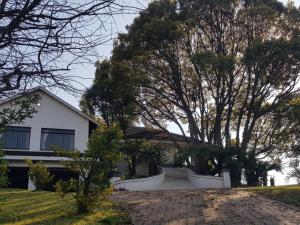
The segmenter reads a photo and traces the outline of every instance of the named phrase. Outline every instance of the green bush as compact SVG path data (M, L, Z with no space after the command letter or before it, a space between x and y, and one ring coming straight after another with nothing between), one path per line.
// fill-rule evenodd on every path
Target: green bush
M149 176L151 176L155 175L159 173L159 166L160 166L166 161L166 157L162 148L159 144L153 144L143 140L128 140L120 146L119 149L128 165L128 169L129 173L127 177L130 179L137 178L138 178L137 173L137 163L146 162L149 166Z
M61 196L59 197L64 198L67 193L76 192L76 186L77 180L76 180L72 178L73 179L71 179L67 181L60 180L56 182L55 187L54 185L55 191Z
M4 152L1 147L0 145L0 188L7 187L9 183L8 176L8 165L7 161L4 157Z
M178 156L182 160L186 163L188 167L194 170L197 174L208 175L221 175L223 169L229 169L230 173L232 186L241 186L242 169L248 186L267 185L267 172L271 170L280 170L280 162L275 161L271 162L261 161L250 151L244 151L240 148L230 147L232 148L225 148L213 145L203 144L189 146L187 149L182 150Z
M94 131L89 140L87 150L83 152L76 150L72 152L63 151L57 152L61 156L69 157L71 159L63 164L79 174L79 179L77 180L72 179L66 182L61 181L56 184L56 190L62 198L67 192L75 191L74 197L76 200L78 213L86 213L92 210L96 205L101 203L106 196L111 192L110 181L110 174L113 163L117 161L120 157L120 153L117 151L121 137L121 131L115 126L108 128L104 126Z
M51 182L54 176L53 175L51 176L48 170L45 166L41 161L36 163L34 163L30 160L26 160L26 164L27 164L29 169L28 174L29 177L36 187L37 192L38 191L43 190L46 186L48 184Z

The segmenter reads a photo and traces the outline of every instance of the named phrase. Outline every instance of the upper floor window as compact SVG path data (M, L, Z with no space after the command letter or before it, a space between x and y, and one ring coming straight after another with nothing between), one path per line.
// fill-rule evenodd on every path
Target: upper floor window
M41 145L40 143L41 150L53 150L53 147L56 147L61 148L67 150L72 150L74 149L75 131L75 130L54 129L43 128L42 127L41 134Z
M29 149L30 141L30 136L31 128L29 127L22 127L8 126L10 127L6 127L3 136L2 134L3 148L6 149L10 149L27 150Z

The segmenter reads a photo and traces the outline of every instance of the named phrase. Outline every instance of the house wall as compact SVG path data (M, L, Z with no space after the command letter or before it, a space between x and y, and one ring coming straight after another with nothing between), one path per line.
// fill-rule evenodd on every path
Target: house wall
M8 177L12 180L11 187L24 188L34 189L27 175L28 167L24 160L29 159L35 161L43 161L46 167L55 174L55 179L62 179L71 172L67 170L61 162L69 159L63 157L59 157L49 151L40 150L41 132L41 128L64 129L75 130L74 147L82 152L85 150L89 135L89 120L71 109L55 98L41 91L37 91L40 96L39 103L36 105L37 113L33 114L33 118L26 118L22 124L11 124L11 126L30 127L31 129L29 150L11 149L4 149L8 153L4 156L8 161L10 173ZM0 105L0 109L17 107L10 102Z
M40 151L41 128L67 129L75 130L75 141L74 145L77 150L84 151L86 148L86 144L88 140L89 130L89 121L64 105L60 102L48 95L43 92L39 91L39 94L41 98L37 107L38 112L33 115L33 118L28 118L21 124L16 124L12 126L16 126L31 127L30 144L29 151ZM9 103L0 106L0 108L11 107Z

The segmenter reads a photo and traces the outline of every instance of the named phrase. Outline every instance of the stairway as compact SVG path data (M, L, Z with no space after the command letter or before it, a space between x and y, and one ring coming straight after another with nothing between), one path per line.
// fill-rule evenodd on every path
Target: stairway
M194 189L193 185L190 183L186 175L186 169L184 168L164 168L166 173L164 183L163 183L154 190L177 190L190 189Z

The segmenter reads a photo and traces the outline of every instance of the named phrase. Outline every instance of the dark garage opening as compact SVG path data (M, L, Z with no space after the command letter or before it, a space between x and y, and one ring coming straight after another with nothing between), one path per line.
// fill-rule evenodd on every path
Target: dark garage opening
M61 180L66 181L72 178L74 179L78 179L78 174L70 170L63 168L48 168L49 171L51 175L54 175L54 177L50 183L49 183L45 189L46 190L50 191L54 191L55 190L54 185L55 185L57 181Z
M9 170L8 174L9 182L9 187L12 188L16 188L27 189L28 187L28 168L24 167L10 167Z

